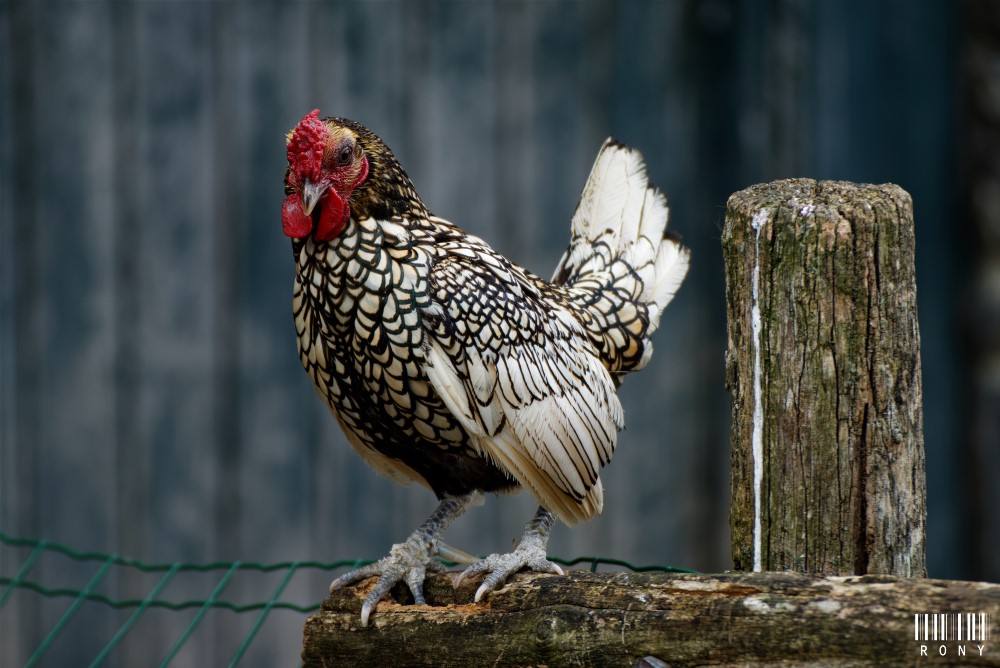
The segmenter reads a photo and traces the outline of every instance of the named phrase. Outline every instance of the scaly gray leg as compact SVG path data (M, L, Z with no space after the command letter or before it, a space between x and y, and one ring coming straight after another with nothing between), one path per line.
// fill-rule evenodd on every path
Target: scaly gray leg
M429 518L403 543L393 545L388 556L372 564L354 570L335 579L330 586L330 591L355 583L373 575L380 576L376 585L364 600L361 615L362 626L367 626L369 617L377 604L397 582L405 581L413 595L416 604L425 604L422 588L426 570L443 570L442 566L432 560L438 549L439 538L448 526L458 517L480 496L477 492L455 497L449 496L444 497Z
M556 517L543 507L539 507L534 517L526 525L521 540L513 552L504 554L493 554L467 568L459 577L456 583L456 587L467 577L474 576L485 572L489 573L475 594L474 602L479 602L483 596L501 584L512 574L525 567L535 571L552 573L562 575L563 571L558 565L548 560L546 550L550 533Z

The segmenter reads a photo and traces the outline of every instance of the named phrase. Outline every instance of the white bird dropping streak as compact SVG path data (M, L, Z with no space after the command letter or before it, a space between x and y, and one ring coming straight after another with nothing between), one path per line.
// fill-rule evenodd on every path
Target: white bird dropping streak
M754 403L752 439L752 452L754 471L754 551L753 572L762 571L762 533L761 510L761 491L763 476L763 414L761 380L762 375L760 345L762 326L759 301L759 279L760 269L759 246L760 231L770 215L769 210L765 209L754 214L751 225L755 232L755 253L752 280L752 307L751 314L754 358L753 377Z

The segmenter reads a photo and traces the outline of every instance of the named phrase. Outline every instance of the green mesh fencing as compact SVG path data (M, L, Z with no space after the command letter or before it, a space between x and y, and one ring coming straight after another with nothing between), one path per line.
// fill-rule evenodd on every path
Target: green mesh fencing
M116 609L133 609L132 613L110 638L89 665L95 667L103 664L145 613L151 609L183 610L196 609L196 613L159 665L169 665L210 610L223 609L236 613L257 615L228 665L233 666L239 664L273 610L288 610L305 615L319 610L321 600L307 606L285 601L281 597L294 575L308 569L331 571L342 568L355 568L372 562L363 560L348 560L333 562L296 561L267 564L246 561L199 563L146 563L112 554L93 552L79 552L61 544L40 540L12 537L0 532L0 545L31 550L13 575L0 572L0 610L17 590L28 591L43 597L70 599L69 606L38 646L26 665L36 666L85 602L94 602ZM96 570L83 588L57 588L30 579L32 569L46 552L58 554L77 562L94 562ZM146 573L163 573L143 598L116 599L94 591L114 569L134 569ZM227 586L238 572L283 573L281 579L264 601L239 604L221 598ZM218 581L207 598L175 601L162 599L161 594L177 575L185 572L218 573ZM667 566L636 566L624 561L597 557L582 557L569 560L551 558L566 567L587 563L592 573L605 566L637 571L694 572ZM2 568L8 568L7 559L3 559Z

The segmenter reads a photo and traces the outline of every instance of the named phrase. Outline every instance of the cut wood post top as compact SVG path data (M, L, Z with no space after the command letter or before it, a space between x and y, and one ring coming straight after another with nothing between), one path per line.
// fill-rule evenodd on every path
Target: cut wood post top
M728 325L727 384L732 399L732 544L736 568L850 574L926 575L924 554L925 496L919 334L915 285L913 208L910 196L898 186L794 179L753 186L730 196L722 242L726 273Z
M805 178L792 178L754 185L732 194L726 206L731 210L749 213L751 217L763 208L776 208L786 206L795 208L799 205L816 205L837 206L843 204L850 206L866 203L873 204L891 200L897 206L904 206L912 211L912 199L907 191L895 184L862 184L846 181L823 180L819 181Z

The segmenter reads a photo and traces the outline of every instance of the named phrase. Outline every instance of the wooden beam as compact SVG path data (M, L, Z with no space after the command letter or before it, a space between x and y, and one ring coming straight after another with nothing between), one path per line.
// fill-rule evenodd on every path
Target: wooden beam
M407 605L402 587L394 591L394 600L380 603L367 629L360 626L360 608L365 591L374 583L333 593L306 623L303 662L305 668L340 665L450 666L633 666L645 658L650 667L769 662L791 665L901 665L974 661L974 665L1000 666L1000 653L993 642L1000 639L1000 585L970 582L907 579L890 576L812 576L789 573L731 573L716 575L645 573L592 573L575 571L561 577L523 572L481 604L470 604L478 582L466 582L454 589L455 573L430 574L425 584L428 605ZM924 613L961 612L992 614L992 639L957 641L955 618L950 618L949 640L934 640L933 626L927 626L928 640L924 640Z
M727 384L732 396L732 482L731 523L734 564L737 570L783 570L835 574L875 573L925 577L925 523L926 509L920 351L915 284L913 206L909 195L897 186L794 179L754 186L730 196L722 242L726 269L728 324Z

